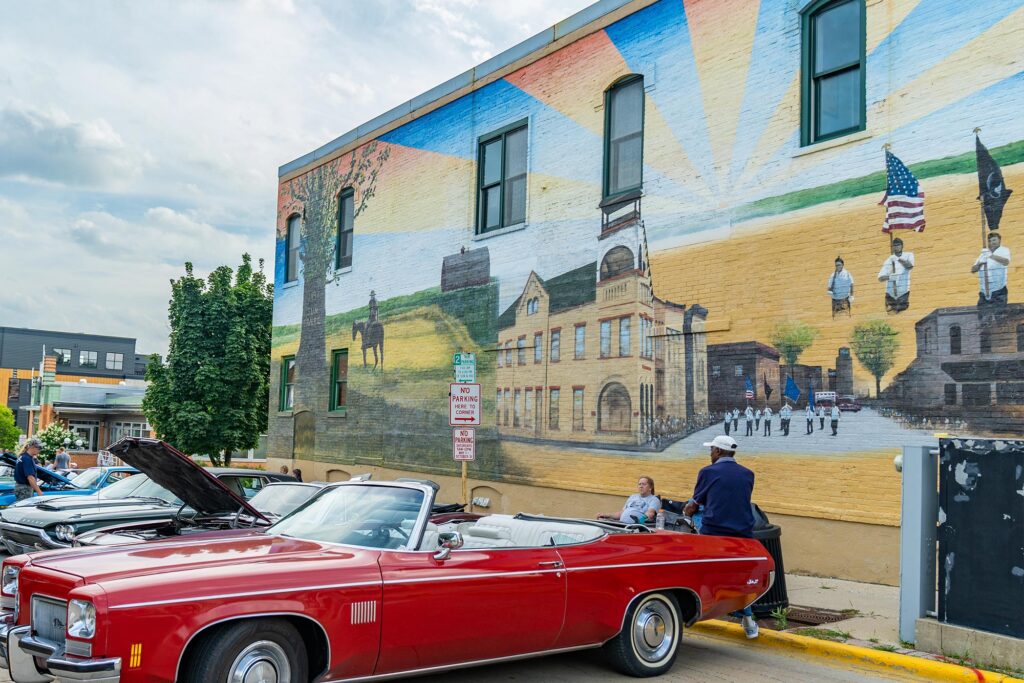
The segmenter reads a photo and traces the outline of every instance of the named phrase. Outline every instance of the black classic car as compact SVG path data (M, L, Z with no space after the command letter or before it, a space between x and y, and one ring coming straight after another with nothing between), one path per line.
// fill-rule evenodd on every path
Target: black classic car
M246 502L272 481L296 481L292 476L255 470L228 468L202 468L168 445L156 439L124 438L108 450L142 473L112 485L91 496L60 496L26 505L14 505L0 512L0 541L9 553L16 554L43 549L67 548L74 545L76 537L87 532L138 522L167 522L183 526L201 525L204 521L242 513L261 520L266 518Z

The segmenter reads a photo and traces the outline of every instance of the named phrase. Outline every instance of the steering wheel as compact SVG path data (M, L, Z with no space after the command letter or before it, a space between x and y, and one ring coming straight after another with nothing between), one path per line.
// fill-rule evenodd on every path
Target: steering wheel
M401 538L404 543L408 543L410 539L410 534L404 531L399 524L393 523L380 523L373 533L376 535L385 536L390 539L390 535L389 530L394 530Z

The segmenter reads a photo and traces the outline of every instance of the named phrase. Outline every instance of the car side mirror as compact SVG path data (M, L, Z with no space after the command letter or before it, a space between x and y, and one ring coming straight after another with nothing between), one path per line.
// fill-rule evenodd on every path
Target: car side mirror
M438 534L438 550L434 553L433 558L438 561L443 561L449 559L452 550L456 550L464 546L464 540L462 534L456 531L454 532L442 532Z

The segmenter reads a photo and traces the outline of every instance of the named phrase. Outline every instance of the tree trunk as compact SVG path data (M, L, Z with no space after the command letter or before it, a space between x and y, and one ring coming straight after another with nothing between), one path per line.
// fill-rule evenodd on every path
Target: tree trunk
M875 377L876 381L876 399L880 399L880 393L881 391L880 386L880 382L881 376L877 376Z
M325 303L326 275L329 259L322 234L323 226L309 226L303 277L303 308L299 347L296 356L296 380L293 413L309 410L316 414L327 410L328 400L329 378L327 372L325 330Z

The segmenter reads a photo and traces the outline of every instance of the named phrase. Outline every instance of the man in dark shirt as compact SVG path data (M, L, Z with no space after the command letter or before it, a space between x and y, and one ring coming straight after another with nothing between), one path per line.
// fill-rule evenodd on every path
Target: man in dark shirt
M713 441L702 444L710 449L711 465L705 467L699 472L693 497L683 510L686 515L691 516L697 511L699 504L704 506L703 519L700 534L707 535L753 538L754 519L751 504L751 497L754 484L754 473L736 462L734 456L738 447L736 441L728 436L717 436ZM748 638L757 638L759 629L749 606L734 614L742 617L742 625Z
M31 438L25 444L16 464L14 473L15 487L14 491L16 500L20 500L31 497L34 492L39 495L43 495L38 483L35 463L34 459L40 452L43 444L39 439Z

